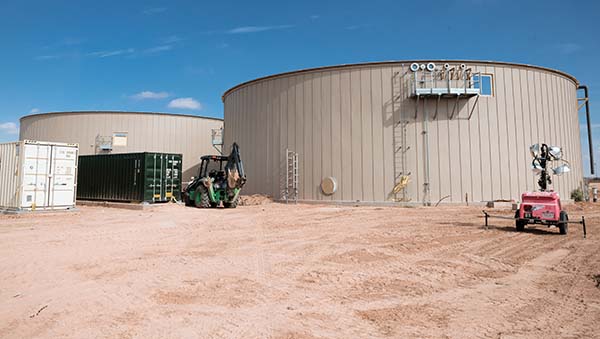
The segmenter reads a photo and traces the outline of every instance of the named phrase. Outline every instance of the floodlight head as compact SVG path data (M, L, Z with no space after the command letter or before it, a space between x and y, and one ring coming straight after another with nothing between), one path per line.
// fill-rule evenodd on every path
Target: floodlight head
M570 172L570 169L568 165L564 164L562 165L557 167L553 169L553 173L558 176L562 175L562 174Z
M531 167L532 171L536 174L538 174L542 172L544 170L540 163L540 161L536 159L535 158L532 162Z
M540 145L536 143L537 144L533 144L535 145L530 146L530 152L532 156L532 157L537 158L540 154Z
M410 69L413 73L414 72L418 71L420 66L419 65L418 63L413 63L410 65Z
M431 62L427 64L426 67L428 71L432 72L434 71L436 67L435 63L431 63Z
M550 146L548 150L548 152L554 161L555 160L560 160L562 157L562 151L560 147L554 146Z

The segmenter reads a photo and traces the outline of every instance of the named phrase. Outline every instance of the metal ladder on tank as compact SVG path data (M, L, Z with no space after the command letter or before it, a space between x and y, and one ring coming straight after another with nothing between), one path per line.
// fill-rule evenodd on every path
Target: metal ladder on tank
M298 153L286 149L286 186L284 196L286 203L292 201L297 204L298 198L298 184L299 180L298 165Z
M394 160L394 188L401 182L404 177L408 177L412 174L407 172L406 168L407 160L407 153L410 148L407 139L407 126L409 122L405 117L401 103L404 98L403 91L406 74L401 71L397 71L392 76L392 104L393 124ZM397 201L407 202L411 200L408 196L406 186L403 186L398 192L394 189L394 200ZM396 112L398 112L398 118Z

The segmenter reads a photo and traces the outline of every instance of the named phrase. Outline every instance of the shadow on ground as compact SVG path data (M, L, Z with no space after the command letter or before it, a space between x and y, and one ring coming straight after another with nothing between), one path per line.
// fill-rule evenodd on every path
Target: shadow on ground
M545 228L537 228L527 227L523 230L525 231L520 232L516 230L516 227L512 226L495 226L491 225L487 228L506 232L523 233L528 233L542 235L547 235L551 236L556 235L560 235L555 227Z

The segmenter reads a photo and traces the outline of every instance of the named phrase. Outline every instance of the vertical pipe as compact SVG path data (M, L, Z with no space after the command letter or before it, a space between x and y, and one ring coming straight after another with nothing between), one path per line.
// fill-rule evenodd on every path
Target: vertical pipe
M591 175L595 175L594 162L593 146L592 137L592 133L590 113L589 106L589 100L588 87L585 85L580 85L577 89L582 89L584 92L586 119L588 138L588 142L590 161Z
M429 114L426 104L426 98L423 101L424 110L423 121L423 130L424 156L425 156L424 163L424 193L423 202L425 206L431 206L430 195L430 165L429 142L429 138L428 134L429 130L428 124Z

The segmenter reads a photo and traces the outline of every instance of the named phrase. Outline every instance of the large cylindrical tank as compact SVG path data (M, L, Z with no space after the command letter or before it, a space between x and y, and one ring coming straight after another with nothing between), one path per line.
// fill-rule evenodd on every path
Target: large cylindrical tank
M268 194L276 198L283 198L288 184L286 149L298 154L298 199L308 201L371 202L400 201L422 203L480 201L519 199L522 192L537 190L537 179L530 169L531 161L529 146L537 142L560 146L572 169L570 173L554 178L554 188L567 201L572 190L582 185L583 175L576 92L578 81L566 73L542 67L501 62L473 61L422 60L418 61L387 62L325 67L280 74L254 80L235 86L223 95L226 147L235 141L240 144L248 181L244 192ZM335 181L335 193L326 195L320 186L324 179L330 189Z
M222 119L189 115L160 113L94 111L90 112L67 112L45 113L25 116L20 119L20 140L26 139L75 143L80 144L80 155L150 152L183 154L183 181L189 181L190 177L197 175L201 155L213 154L217 152L212 145L211 130L222 128L223 123Z

